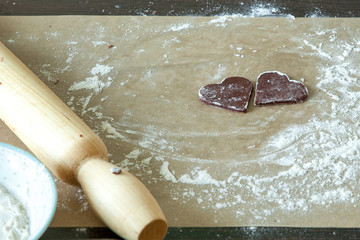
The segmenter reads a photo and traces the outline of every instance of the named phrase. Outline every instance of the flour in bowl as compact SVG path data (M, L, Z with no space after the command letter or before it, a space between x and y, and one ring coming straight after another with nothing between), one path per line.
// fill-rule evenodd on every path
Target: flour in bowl
M3 187L0 184L0 239L15 240L24 240L29 238L30 234L29 219L27 213L25 209L18 199L17 199Z

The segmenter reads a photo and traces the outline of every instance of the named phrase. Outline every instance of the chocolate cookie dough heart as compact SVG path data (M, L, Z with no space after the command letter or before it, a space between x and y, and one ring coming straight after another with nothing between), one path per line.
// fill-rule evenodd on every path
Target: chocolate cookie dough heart
M204 86L199 90L198 94L200 100L207 104L213 105L219 107L235 111L246 112L252 91L252 83L248 79L241 77L231 77L224 79L220 84L212 84Z
M294 80L290 80L287 75L276 71L270 72L265 72L259 75L256 85L254 103L255 106L259 106L271 104L286 103L297 103L305 101L308 96L308 91L304 84L298 81Z

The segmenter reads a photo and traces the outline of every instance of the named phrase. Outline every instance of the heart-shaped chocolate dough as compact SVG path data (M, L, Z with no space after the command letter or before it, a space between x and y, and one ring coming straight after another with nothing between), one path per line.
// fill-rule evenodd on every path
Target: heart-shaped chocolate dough
M304 84L298 81L294 80L290 80L288 76L280 72L274 71L269 72L265 72L259 75L256 85L254 101L254 106L259 106L271 104L286 103L297 103L305 101L308 96L308 91Z
M246 112L252 91L252 83L248 79L241 77L231 77L224 79L220 84L212 84L204 86L198 91L199 99L208 104L227 109L235 111Z

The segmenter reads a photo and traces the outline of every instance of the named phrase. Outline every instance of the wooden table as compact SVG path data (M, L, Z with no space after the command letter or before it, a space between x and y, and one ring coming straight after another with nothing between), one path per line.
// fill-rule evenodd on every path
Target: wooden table
M64 0L60 1L52 0L0 0L0 15L96 15L147 15L170 16L192 15L207 16L217 15L223 13L232 14L236 13L245 14L249 12L250 8L254 5L254 1L250 0L235 1L229 0L158 0L150 1L128 0ZM360 17L360 2L357 0L300 0L296 1L286 0L261 0L263 1L255 1L264 5L271 4L281 9L286 14L291 14L296 17L305 17L315 13L321 12L321 16L334 17Z
M63 0L59 1L53 0L0 0L0 15L142 15L175 16L191 15L198 16L211 16L225 14L248 14L255 1L247 0L240 1L226 0L206 0L202 1L186 0L158 0L150 1L128 0ZM348 228L317 228L259 227L232 227L210 228L178 228L170 227L166 239L170 239L174 240L179 239L360 239L360 229ZM297 1L285 0L264 0L256 3L265 6L274 6L281 11L276 15L285 15L290 14L296 17L360 17L360 0L301 0ZM121 239L107 228L49 228L41 238L42 239Z

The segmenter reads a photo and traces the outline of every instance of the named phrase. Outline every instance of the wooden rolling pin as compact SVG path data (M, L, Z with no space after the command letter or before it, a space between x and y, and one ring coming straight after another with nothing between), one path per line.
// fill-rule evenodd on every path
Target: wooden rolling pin
M106 147L99 137L30 70L0 42L0 118L48 168L55 176L67 183L74 185L81 185L91 208L106 225L116 233L126 239L147 239L152 240L163 239L167 231L167 223L164 215L155 199L148 190L139 180L129 173L123 170L118 174L116 166L108 162Z

